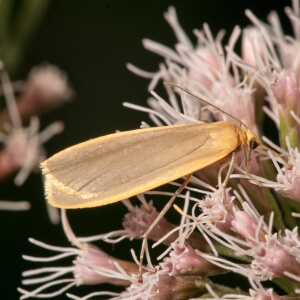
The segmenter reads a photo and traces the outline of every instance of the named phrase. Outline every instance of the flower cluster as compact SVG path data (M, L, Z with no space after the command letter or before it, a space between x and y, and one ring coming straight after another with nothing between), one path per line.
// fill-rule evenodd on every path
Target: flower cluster
M48 258L24 256L25 259L37 262L50 262L68 257L77 257L70 267L47 267L24 272L24 278L46 273L46 276L24 279L23 285L39 285L30 291L20 287L21 299L33 297L50 298L63 293L72 286L108 283L126 287L121 293L102 291L98 286L92 294L81 297L66 293L70 299L88 299L105 295L113 299L227 299L257 299L271 300L300 298L300 242L298 230L300 211L299 201L300 159L298 148L300 133L299 79L300 73L300 8L298 0L292 0L292 8L286 8L286 13L292 25L294 36L287 36L283 33L278 16L274 11L268 16L269 25L257 19L250 11L245 11L253 26L243 30L236 25L226 45L222 43L224 32L220 31L214 38L207 24L203 24L203 29L193 31L198 42L195 47L179 24L174 7L169 8L165 15L179 42L172 49L148 39L143 41L145 48L163 57L164 61L155 73L146 72L128 63L129 70L151 80L149 87L153 97L149 99L147 108L128 103L123 105L138 110L147 112L155 125L186 124L226 120L255 133L267 146L260 145L253 152L243 148L236 149L237 155L226 172L229 163L215 164L193 174L189 184L184 187L179 184L181 193L175 195L185 201L183 207L173 205L181 219L179 224L172 224L154 208L152 201L147 201L155 193L166 199L174 199L174 192L151 191L138 196L141 206L133 206L129 200L123 200L129 212L124 217L122 230L85 238L77 238L69 225L65 212L62 210L62 219L66 236L75 247L65 248L47 245L31 239L37 245L60 254ZM110 256L90 243L97 240L117 244L125 239L141 239L150 226L151 230L143 242L145 260L141 266L139 256L132 250L133 262L124 261ZM240 287L236 282L228 286L215 279L215 275L227 277L233 273L248 283L247 287ZM166 100L152 92L160 81L165 82ZM156 261L151 255L150 240L153 248L164 245L163 251ZM241 56L234 49L241 35ZM64 278L67 273L74 274L69 278ZM170 183L174 189L179 183ZM59 285L63 285L61 289L52 290ZM143 128L150 125L143 123Z
M55 122L40 132L40 124L38 116L41 114L51 110L64 103L64 101L70 99L72 92L67 79L66 74L53 65L43 65L32 69L27 80L23 82L11 82L8 74L2 62L0 62L0 75L1 85L0 90L1 96L5 98L6 105L0 112L0 141L2 145L0 153L0 180L16 174L14 181L16 185L22 185L27 178L31 171L39 171L39 165L46 157L45 151L43 147L43 144L53 136L63 131L63 122ZM29 203L23 202L19 203L0 201L0 209L13 210L19 210L28 209Z

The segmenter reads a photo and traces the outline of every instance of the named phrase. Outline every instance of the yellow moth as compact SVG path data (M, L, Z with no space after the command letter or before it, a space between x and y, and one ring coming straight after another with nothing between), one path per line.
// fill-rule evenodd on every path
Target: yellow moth
M210 165L230 160L232 154L243 148L251 150L259 144L258 139L250 130L243 130L230 122L222 121L212 123L177 125L134 130L112 134L90 140L68 148L54 155L41 164L42 171L45 176L45 190L47 199L51 205L62 208L82 208L99 206L113 203L152 189L194 172Z

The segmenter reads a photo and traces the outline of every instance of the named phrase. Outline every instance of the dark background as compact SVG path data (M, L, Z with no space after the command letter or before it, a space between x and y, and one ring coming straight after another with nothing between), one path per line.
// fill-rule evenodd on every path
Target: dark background
M74 101L42 117L42 129L55 120L63 120L66 126L65 131L48 142L45 146L49 156L66 147L88 139L112 132L117 129L124 130L138 128L141 120L149 120L146 115L122 107L122 102L127 101L146 105L148 80L132 75L126 68L125 63L130 62L145 70L156 71L161 58L143 49L141 40L146 37L173 47L176 41L172 31L162 15L171 4L176 7L180 23L193 40L192 29L202 27L203 22L208 22L214 35L222 28L227 28L228 35L236 24L245 27L250 23L244 15L244 10L249 7L261 20L274 8L283 16L283 6L290 5L290 1L216 1L170 1L86 0L52 0L45 18L25 54L25 59L13 79L25 79L31 67L46 62L54 64L67 72L76 94ZM21 285L21 272L28 269L46 266L41 264L27 263L21 258L22 254L44 256L53 255L27 242L30 236L50 244L61 246L69 246L59 225L51 225L48 219L44 203L42 181L40 175L31 175L22 187L16 188L11 177L0 185L1 199L31 201L32 209L26 212L12 212L0 211L1 226L0 233L1 248L0 285L0 299L18 299L19 295L15 288ZM121 227L121 219L126 211L121 202L110 206L84 210L73 211L69 213L71 224L76 234L84 236L107 232ZM123 251L127 247L125 243L113 246L101 244L99 245L116 257L130 258L129 251ZM95 289L78 288L70 291L78 295L94 290L106 290L111 287L101 286ZM70 260L65 262L66 266L70 264ZM287 25L285 16L282 20ZM24 288L32 290L33 286ZM62 296L56 299L66 299Z

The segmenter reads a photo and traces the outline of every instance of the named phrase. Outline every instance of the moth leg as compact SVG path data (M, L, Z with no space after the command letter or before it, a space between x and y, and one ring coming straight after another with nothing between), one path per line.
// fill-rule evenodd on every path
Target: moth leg
M227 173L226 172L226 176L223 182L220 184L222 188L223 199L223 203L225 203L226 197L226 191L225 191L229 180L234 168L235 161L236 157L236 153L232 151L231 158Z
M142 280L142 267L144 256L145 251L147 244L147 239L150 233L151 233L155 226L157 226L160 221L171 207L177 197L183 190L186 186L190 180L193 174L189 174L186 178L185 180L180 187L176 190L174 194L166 204L157 216L153 223L151 225L145 232L142 237L143 238L140 255L139 273L138 277L141 282Z
M255 183L260 187L262 186L260 182L253 177L250 173L249 168L251 156L251 151L252 153L251 149L250 149L247 154L247 152L246 148L242 146L243 152L245 169L248 177Z
M226 187L230 178L231 173L232 174L234 167L234 165L236 157L236 153L234 152L232 152L231 159L227 173L225 178L222 184L223 189L225 190Z

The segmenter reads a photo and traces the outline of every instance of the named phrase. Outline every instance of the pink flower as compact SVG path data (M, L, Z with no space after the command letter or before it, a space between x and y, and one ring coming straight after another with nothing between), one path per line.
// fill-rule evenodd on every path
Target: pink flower
M260 230L258 233L258 225L246 212L242 211L236 211L235 213L235 217L232 221L231 223L233 227L234 230L246 239L249 243L253 243L256 244L256 239L258 234L258 240L264 241L264 232Z
M277 168L279 172L278 171L277 177L277 181L280 185L276 189L279 193L296 201L300 202L300 154L297 148L291 148L288 138L286 139L288 150L289 156L288 163L292 166L290 167L285 166L281 169Z
M218 273L220 270L219 268L209 263L195 252L195 251L191 246L187 245L181 246L174 244L172 244L173 250L170 252L168 257L165 257L164 261L160 264L162 268L168 270L169 276L187 275L191 275L193 274L203 276L211 276Z
M253 92L249 87L237 87L238 83L231 85L231 83L225 79L220 82L215 81L212 85L211 90L211 102L215 104L218 107L237 118L245 124L254 132L257 132L255 121L254 103L255 104ZM223 114L219 111L215 110L214 114L217 120L223 120ZM240 127L240 123L228 116L229 121Z
M54 109L63 104L65 101L70 99L74 93L69 85L67 75L54 65L46 64L45 65L33 68L30 72L29 76L26 82L22 84L19 88L21 92L16 99L18 112L22 120L27 121L33 115L39 115ZM1 122L5 122L9 121L11 117L7 109L3 109L0 114L0 118Z
M22 126L22 118L16 102L14 89L8 74L5 69L3 64L0 60L0 76L2 83L2 91L4 95L7 106L5 109L0 112L0 125L2 122L2 132L0 136L0 141L3 144L2 151L0 151L0 180L2 180L6 177L19 170L14 182L18 185L23 184L30 172L38 169L39 165L45 158L45 152L43 147L43 143L56 134L61 132L63 129L63 125L60 121L52 124L42 132L39 132L39 127L40 125L38 117L34 116L32 110L26 117L30 118L30 123L27 128ZM28 107L28 103L24 105L28 108Z
M300 99L299 86L299 80L297 74L292 70L283 70L280 72L274 72L273 75L274 81L271 85L274 95L280 105L288 111L296 107L296 103L299 103Z
M147 205L143 205L139 207L137 206L128 206L129 212L124 216L123 225L125 231L129 233L130 238L141 238L145 232L151 225L157 217L159 213L153 205L151 200ZM150 240L157 241L176 227L176 226L170 223L163 217L158 224L153 229L148 237ZM176 234L167 237L169 238L163 242L168 244L172 242L176 238Z
M252 263L257 264L261 263L264 265L260 268L266 267L277 276L285 277L286 272L293 274L299 277L300 275L300 265L295 256L291 255L288 251L283 248L279 246L273 245L275 246L263 247L256 249L255 261ZM299 280L295 282L299 282Z
M280 175L276 176L279 183L284 183L286 187L278 188L277 191L279 192L283 195L292 199L299 202L300 200L300 175L298 170L294 167L291 170L287 168L285 168L284 177Z
M232 209L232 204L231 202L234 197L230 197L228 189L225 192L225 202L224 204L223 193L225 191L221 188L215 192L207 194L204 200L198 203L198 204L201 209L202 213L198 216L199 220L199 227L203 222L204 227L206 223L211 224L217 228L221 231L225 233L231 231L231 224L233 217L230 213Z
M257 64L257 60L255 56L256 55L259 57L263 57L263 49L262 51L263 40L260 32L257 28L253 27L248 27L243 30L242 43L242 49L241 47L242 56L243 60L250 65L256 66Z
M3 134L0 138L0 142L4 143L4 147L0 153L0 180L5 178L10 175L19 170L14 182L18 185L22 185L30 173L29 172L38 170L39 165L45 158L45 151L42 144L54 135L60 133L63 129L63 125L60 121L52 124L42 132L39 132L39 121L37 117L33 117L28 128L20 127L22 128L17 128L9 127L7 135Z
M107 254L96 246L88 244L84 244L84 250L80 256L78 256L74 262L75 267L74 270L74 275L77 285L90 285L106 283L114 284L115 285L127 286L131 283L121 278L116 278L108 275L109 271L113 271L118 272L116 265L117 263L129 276L132 274L137 275L138 271L138 266L134 263L117 259ZM91 268L87 266L93 266Z

